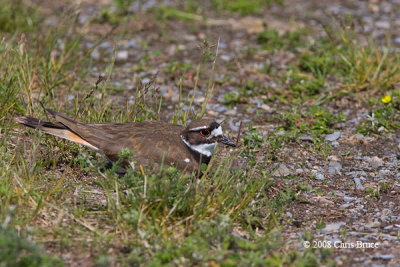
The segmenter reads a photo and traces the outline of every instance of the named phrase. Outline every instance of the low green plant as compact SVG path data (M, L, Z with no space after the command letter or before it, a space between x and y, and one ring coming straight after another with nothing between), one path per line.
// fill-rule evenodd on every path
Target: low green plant
M271 51L283 49L288 49L296 51L300 47L306 46L306 42L305 42L303 37L307 34L308 30L302 28L297 30L285 32L284 34L280 34L277 29L267 29L257 35L257 42L261 45L262 49L267 50L271 50Z
M274 3L282 4L282 0L235 0L231 1L227 0L212 0L212 2L214 6L217 10L227 10L232 12L236 12L243 15L253 14L257 14L261 13L264 7L267 7Z
M281 114L278 118L284 123L283 128L292 131L296 132L298 134L310 133L314 139L317 138L321 138L323 133L324 134L332 132L332 128L335 124L344 120L344 115L342 114L336 115L327 111L327 110L318 106L313 105L306 107L307 112L301 112L295 108L290 112L285 113Z
M44 252L43 247L34 243L22 234L18 232L14 225L15 206L8 206L6 210L2 211L2 221L0 227L0 265L3 266L64 266L63 261L56 256L52 256Z
M370 99L370 103L372 111L365 120L361 122L359 126L357 126L357 130L359 133L366 134L374 133L375 134L381 134L387 131L393 132L400 127L400 123L398 121L398 112L400 105L398 91L392 96L387 95L379 99L373 98Z

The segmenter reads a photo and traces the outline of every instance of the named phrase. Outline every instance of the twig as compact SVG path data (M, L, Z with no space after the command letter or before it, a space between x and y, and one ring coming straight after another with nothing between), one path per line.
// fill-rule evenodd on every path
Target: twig
M242 124L242 120L241 119L238 131L236 143L236 147L238 147L240 136Z

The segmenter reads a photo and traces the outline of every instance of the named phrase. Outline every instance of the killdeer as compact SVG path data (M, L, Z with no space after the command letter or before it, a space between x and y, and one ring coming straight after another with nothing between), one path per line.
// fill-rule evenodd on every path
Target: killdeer
M48 134L72 141L88 147L104 154L112 161L118 160L118 154L124 147L135 151L134 161L138 164L145 166L156 164L160 164L163 160L165 164L172 165L180 169L190 171L199 171L202 163L208 164L212 156L217 143L221 143L230 146L235 147L235 143L223 135L222 126L215 121L210 119L201 119L195 120L184 127L179 125L160 122L150 121L127 123L101 123L97 124L89 123L82 123L71 119L64 114L51 110L47 110L54 118L57 122L44 121L31 117L20 117L16 118L17 122L26 126L40 130Z

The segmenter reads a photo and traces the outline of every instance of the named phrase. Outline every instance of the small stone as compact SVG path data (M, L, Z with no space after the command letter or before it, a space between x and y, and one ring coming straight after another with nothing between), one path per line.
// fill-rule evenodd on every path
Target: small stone
M195 98L194 102L198 104L201 103L205 102L206 98L205 100L205 97L201 96L196 98Z
M133 48L137 46L135 39L131 39L125 44L125 48Z
M267 112L272 112L272 111L271 107L266 104L262 104L261 107L261 109Z
M349 197L345 196L344 195L343 200L348 203L351 202L355 201L357 198L353 197Z
M207 114L208 114L208 116L212 117L216 117L218 115L215 111L209 110Z
M333 175L337 174L340 175L341 175L341 173L342 165L338 162L333 161L329 163L328 170L328 174Z
M91 56L92 58L96 60L99 60L101 55L100 54L99 50L96 48L92 51Z
M371 166L371 167L376 168L381 167L383 164L383 160L380 158L376 156L372 156L374 157L367 159L367 160Z
M146 78L148 77L144 78L140 81L144 84L146 84L150 82L150 78Z
M257 106L258 108L261 107L262 103L262 101L260 99L256 98L254 99L252 99L250 103L253 105Z
M353 124L357 126L360 124L359 120L356 118L354 118L346 122L346 124Z
M238 131L239 127L239 125L237 122L236 124L232 121L228 121L229 127L232 129L230 130L237 131Z
M274 171L273 176L285 176L283 177L290 175L291 173L291 172L287 167L285 164L281 163L278 168Z
M386 128L382 126L378 128L378 132L382 132L386 130Z
M121 50L123 51L118 51L116 55L116 60L119 61L125 61L127 60L129 55L127 50Z
M232 116L236 115L237 111L233 109L231 109L227 111L226 110L225 114L231 116Z
M325 228L321 230L321 233L330 233L337 232L340 228L342 226L347 224L344 222L335 222L337 223L327 224Z
M376 253L373 257L373 259L377 259L388 260L394 259L396 257L392 254L384 254Z
M220 57L223 61L227 61L228 62L232 60L232 57L228 55L221 55Z
M334 132L334 133L326 135L325 140L326 141L330 141L332 142L340 138L341 134L341 132Z
M375 24L377 28L385 29L389 29L390 27L390 22L388 21L377 21Z
M353 205L351 204L347 203L349 204L343 204L339 206L339 209L346 209L350 207L351 206Z
M381 223L378 221L373 221L375 222L370 222L366 224L365 225L366 228L377 228L381 226Z
M364 188L364 187L361 182L360 178L355 177L353 178L356 188L356 189L361 190L365 189Z
M300 136L298 139L302 141L306 141L313 142L313 138L310 136L302 135L304 136Z
M286 132L282 130L277 132L274 134L278 136L283 136L285 133Z
M328 156L328 158L330 161L334 161L338 162L340 159L335 155L332 155Z
M196 41L197 37L194 35L185 35L184 34L183 39L187 41L192 42Z
M384 230L392 230L393 229L393 225L389 225L385 227L384 226Z
M227 107L222 105L220 106L218 106L215 110L216 112L221 113L226 111L227 109Z
M339 142L335 141L334 141L331 143L332 147L338 147L340 145Z
M295 172L297 174L301 174L305 171L304 170L300 168L301 169L296 169Z
M311 171L311 172L314 178L315 179L321 181L325 180L325 178L324 174L318 171L314 170Z
M355 137L359 140L363 140L364 139L364 135L362 134L356 134Z

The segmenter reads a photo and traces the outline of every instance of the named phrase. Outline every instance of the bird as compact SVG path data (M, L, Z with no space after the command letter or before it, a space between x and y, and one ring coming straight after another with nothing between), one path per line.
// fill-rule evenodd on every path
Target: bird
M227 146L236 147L236 144L230 139L223 135L222 126L213 119L197 119L192 121L185 127L180 125L156 121L148 121L125 123L82 123L72 119L65 114L49 109L45 109L57 122L44 121L36 118L23 116L15 118L18 123L67 140L83 145L103 154L110 160L116 162L119 158L119 154L125 148L134 151L133 159L128 159L144 167L153 165L158 166L162 164L172 165L178 169L187 171L201 173L201 164L208 164L210 161L217 143L221 143ZM124 162L127 165L130 162Z

